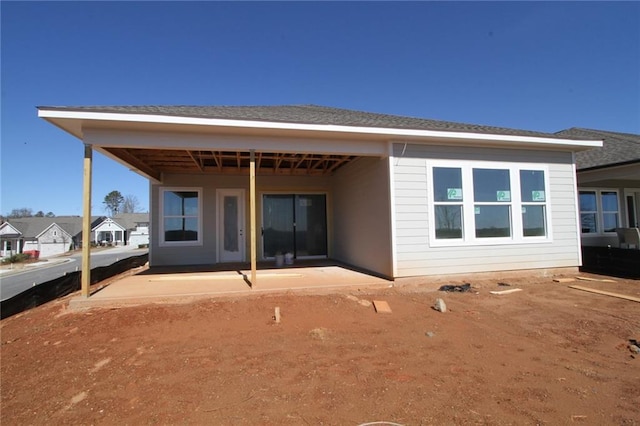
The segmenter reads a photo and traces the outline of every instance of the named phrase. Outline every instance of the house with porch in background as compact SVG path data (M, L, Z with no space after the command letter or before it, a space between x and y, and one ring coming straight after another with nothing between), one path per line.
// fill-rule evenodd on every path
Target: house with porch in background
M587 246L607 246L618 247L620 242L616 229L625 228L638 228L640 219L640 135L579 128L572 128L556 133L561 136L585 138L597 138L603 141L604 146L576 153L576 162L580 208L582 245Z
M93 240L96 244L103 245L130 245L137 246L149 244L149 213L122 213L110 218L105 218L102 222L92 229L93 236Z
M256 261L270 261L284 252L297 259L328 258L390 279L413 276L463 274L480 272L574 270L581 264L580 231L575 154L602 145L599 139L365 112L309 105L285 106L132 106L38 107L38 115L84 143L85 169L90 171L92 152L96 150L150 180L150 266L252 263L252 280ZM85 188L85 209L91 191Z

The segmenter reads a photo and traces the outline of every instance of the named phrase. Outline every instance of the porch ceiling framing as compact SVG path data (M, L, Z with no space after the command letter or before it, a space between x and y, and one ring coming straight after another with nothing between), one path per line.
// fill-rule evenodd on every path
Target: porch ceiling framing
M105 148L101 148L112 156L117 157L151 176L158 177L163 173L212 174L248 174L250 166L250 151L190 150L127 148ZM266 175L270 174L279 175L323 175L332 174L341 167L359 157L354 155L274 152L259 151L255 153L254 162L256 174Z

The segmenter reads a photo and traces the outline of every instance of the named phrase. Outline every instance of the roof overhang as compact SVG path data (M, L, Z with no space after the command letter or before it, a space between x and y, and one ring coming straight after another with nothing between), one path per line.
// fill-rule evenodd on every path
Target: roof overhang
M314 134L318 137L345 137L356 136L369 138L431 140L490 141L496 143L503 142L509 144L517 143L559 147L563 146L570 147L576 150L589 149L602 146L602 141L565 139L530 136L504 135L466 132L423 130L371 127L311 124L239 120L143 114L134 114L105 112L75 111L39 108L38 115L65 131L83 140L83 128L114 128L131 130L174 129L190 132L215 131L227 134L232 133L257 134L274 135L272 134L287 135Z
M37 115L136 172L153 180L160 181L162 173L189 170L194 173L236 173L248 167L249 153L253 149L258 157L258 169L260 173L291 174L322 174L331 173L350 161L361 156L374 156L385 157L391 155L390 143L444 144L448 145L577 151L601 147L602 141L450 131L355 126L264 121L238 120L180 116L86 111L40 107Z
M617 164L605 166L599 166L586 169L577 170L578 183L581 185L588 185L604 187L623 187L636 188L640 187L640 159L622 164Z

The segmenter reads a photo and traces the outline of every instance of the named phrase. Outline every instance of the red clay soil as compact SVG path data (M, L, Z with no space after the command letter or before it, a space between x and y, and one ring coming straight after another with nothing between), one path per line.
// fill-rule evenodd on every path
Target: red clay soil
M498 287L496 281L473 282L472 293L445 293L409 286L373 291L356 291L318 295L279 294L210 300L179 305L150 305L119 309L68 312L66 298L1 321L1 424L21 424L175 424L354 425L383 421L406 425L431 424L539 424L640 425L640 355L634 355L628 347L629 339L640 339L640 303L574 290L548 279L510 280L512 287ZM596 282L569 283L640 297L640 281L618 280L614 283ZM393 311L389 314L377 314L373 307L360 304L364 300L385 300ZM443 314L431 308L438 297L445 299L449 311ZM498 296L489 294L489 290L501 290L519 287L521 292ZM282 319L278 325L272 319L275 306L280 307Z

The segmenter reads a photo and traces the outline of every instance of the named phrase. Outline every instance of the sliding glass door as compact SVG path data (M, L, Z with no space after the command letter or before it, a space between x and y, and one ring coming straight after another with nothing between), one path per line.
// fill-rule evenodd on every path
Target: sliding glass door
M307 257L327 257L327 249L326 194L264 194L262 206L263 214L263 253L266 258L274 257L278 253L292 253L296 258Z

